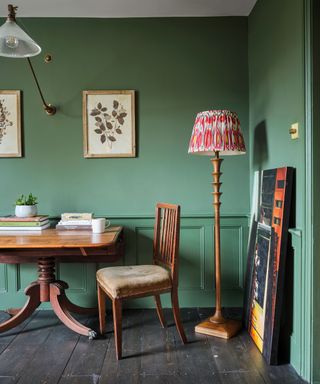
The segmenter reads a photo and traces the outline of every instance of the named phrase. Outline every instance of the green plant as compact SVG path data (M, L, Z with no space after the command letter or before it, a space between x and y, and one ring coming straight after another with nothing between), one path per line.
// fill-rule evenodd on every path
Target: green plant
M32 193L31 192L28 196L24 196L23 194L17 199L15 205L27 205L31 206L32 205L36 205L38 201L37 200L38 198L32 195Z

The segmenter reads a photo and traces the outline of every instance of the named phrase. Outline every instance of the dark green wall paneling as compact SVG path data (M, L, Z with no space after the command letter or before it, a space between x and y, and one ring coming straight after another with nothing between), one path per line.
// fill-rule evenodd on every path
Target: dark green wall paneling
M296 201L293 217L292 225L298 227L292 233L294 251L293 274L286 277L293 280L292 287L293 291L292 296L294 315L291 342L291 362L299 373L308 379L310 372L310 357L308 353L308 346L305 342L304 332L308 332L310 325L304 321L303 315L308 299L302 296L307 292L309 264L304 256L305 204L305 96L304 79L305 75L304 58L304 1L298 0L285 0L280 2L276 0L259 0L249 17L248 31L249 57L250 153L251 181L255 170L285 166L292 166L296 168L296 181L294 197ZM288 133L291 123L299 122L300 136L298 140L292 141Z
M43 53L52 53L53 61L50 65L43 64L43 55L34 58L33 62L48 101L60 107L57 115L48 118L44 113L26 61L0 58L0 83L2 89L19 89L23 91L24 159L1 159L0 172L3 182L0 187L0 215L13 210L12 204L17 194L31 191L39 196L41 212L56 216L65 211L93 211L98 215L130 215L151 214L156 201L180 202L183 213L211 214L211 164L208 158L187 155L187 150L195 115L199 111L214 108L229 108L238 112L247 139L248 128L247 18L182 18L178 19L21 19L22 25L43 48ZM137 91L137 159L84 159L82 145L82 112L81 91L88 89L133 89ZM247 214L249 205L248 168L248 155L237 158L229 157L223 164L223 196L222 213L227 214ZM234 186L237 181L237 197L234 196Z
M180 248L180 279L179 292L181 306L214 306L213 277L213 219L209 216L182 217ZM226 216L221 219L222 264L223 282L222 293L224 306L242 306L242 299L243 281L245 272L246 244L248 233L248 217L240 216ZM112 218L112 223L116 225L121 224L125 226L126 251L125 258L117 263L129 265L151 263L154 218L144 217L122 218ZM82 305L89 306L94 305L96 301L95 270L107 264L71 264L64 263L57 266L57 275L68 282L70 286L68 296L74 301ZM32 264L18 265L1 265L0 274L1 279L0 292L1 296L0 309L22 305L25 301L23 290L36 276L36 266ZM128 306L140 307L153 306L153 300L148 298L127 302ZM167 295L162 302L166 307L171 304Z
M305 362L301 352L304 344L303 337L301 330L304 319L302 308L305 308L305 299L301 293L301 286L305 281L304 273L305 269L302 246L302 231L295 229L290 230L292 247L293 251L292 255L294 259L292 264L291 260L288 260L287 266L293 264L294 266L292 275L289 274L292 281L287 284L288 287L292 287L293 291L292 295L293 299L292 309L289 314L293 317L288 319L288 322L292 328L290 338L290 347L291 363L300 374L306 370L304 366ZM289 252L287 256L291 256ZM296 285L292 283L296 281ZM291 301L290 297L288 301Z

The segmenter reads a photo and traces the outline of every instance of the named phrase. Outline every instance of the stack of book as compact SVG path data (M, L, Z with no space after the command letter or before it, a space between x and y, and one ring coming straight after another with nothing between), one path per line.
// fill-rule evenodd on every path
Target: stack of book
M0 231L40 231L50 227L49 217L45 215L41 215L37 216L23 218L15 216L8 216L0 217Z
M58 230L92 230L92 222L93 214L91 213L64 213L61 215L61 219L56 226L57 231Z

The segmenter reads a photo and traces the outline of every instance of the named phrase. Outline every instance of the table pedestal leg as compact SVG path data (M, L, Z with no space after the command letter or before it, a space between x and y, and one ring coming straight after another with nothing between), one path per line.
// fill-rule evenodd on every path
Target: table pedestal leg
M98 309L97 307L93 308L87 308L79 306L71 302L65 294L62 299L64 307L70 312L78 314L86 314L91 315L89 314L95 315L93 314L98 314Z
M93 308L84 308L76 305L69 301L64 291L68 288L68 284L62 281L56 280L55 275L55 262L53 257L38 258L38 269L39 275L38 280L25 289L25 294L30 297L24 307L20 309L14 308L10 309L7 311L12 317L6 321L0 324L0 333L8 330L16 326L29 317L42 302L50 302L54 311L61 321L70 329L82 335L88 336L91 340L96 337L96 332L80 323L72 316L70 312L85 314L97 313L97 309Z
M25 289L25 294L29 297L24 307L17 311L11 318L4 322L0 324L0 333L8 330L18 325L31 316L31 315L40 304L40 288L39 283L35 282Z
M58 282L50 284L50 301L53 309L56 314L59 318L67 327L80 334L87 336L91 339L95 338L97 336L96 332L89 328L84 326L75 319L68 310L65 304L66 302L70 303L66 297L64 287Z
M72 303L66 295L62 295L64 296L61 296L60 301L63 302L63 305L69 312L79 314L98 314L98 309L97 307L89 308L82 307ZM58 280L54 281L64 288L64 290L68 289L69 288L67 283L63 281Z

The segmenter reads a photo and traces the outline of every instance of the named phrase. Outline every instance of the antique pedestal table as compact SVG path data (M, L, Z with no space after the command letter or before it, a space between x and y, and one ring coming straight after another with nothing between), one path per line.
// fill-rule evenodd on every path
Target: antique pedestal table
M33 282L24 290L28 298L26 303L22 309L12 309L7 311L12 317L0 325L0 332L6 331L18 325L30 316L42 302L50 302L54 311L60 320L68 327L79 334L94 338L96 335L95 331L81 324L70 313L89 313L96 312L97 308L84 308L71 303L64 292L69 287L66 282L55 279L55 262L62 262L113 262L122 257L124 251L123 232L122 227L109 227L106 232L99 234L94 234L90 231L58 231L54 229L47 229L39 233L29 232L0 232L0 263L14 264L27 263L37 263L39 275L37 281Z

